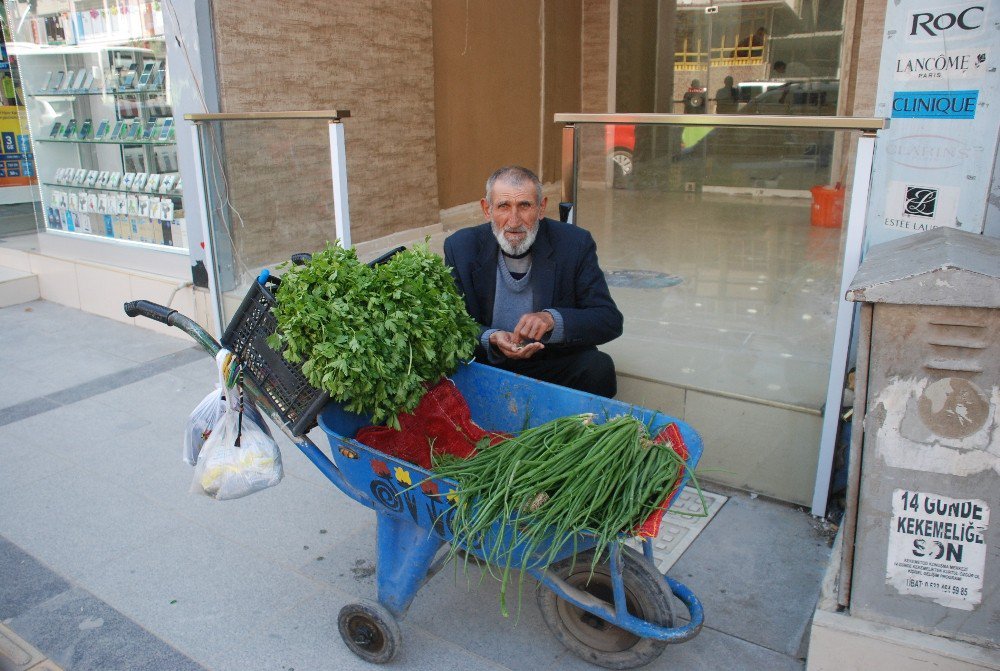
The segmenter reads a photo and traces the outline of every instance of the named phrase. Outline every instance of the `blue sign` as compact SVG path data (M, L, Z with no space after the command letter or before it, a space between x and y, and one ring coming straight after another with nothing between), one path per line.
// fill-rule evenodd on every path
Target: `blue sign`
M892 103L892 118L964 119L974 119L978 102L979 90L965 90L961 91L894 91Z

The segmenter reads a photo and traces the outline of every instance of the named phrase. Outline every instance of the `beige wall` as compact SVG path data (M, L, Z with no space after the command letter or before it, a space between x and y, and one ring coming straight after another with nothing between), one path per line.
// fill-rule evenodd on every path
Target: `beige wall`
M551 119L556 111L578 111L580 96L580 0L507 0L501 3L484 0L433 0L435 107L437 131L438 191L442 210L481 199L484 181L495 168L507 164L520 164L539 172L544 182L558 179L560 168L559 158L560 132Z
M554 113L567 112L581 112L581 72L582 56L581 41L582 19L582 3L578 0L545 0L545 35L544 106L542 113L543 148L541 177L544 183L558 181L561 175L562 124L557 124L552 121ZM549 213L553 217L558 214L557 210L551 209Z
M438 222L438 208L436 188L432 17L430 0L361 0L333 3L322 0L295 0L278 4L262 0L214 0L213 7L221 107L225 111L350 109L352 117L345 122L353 240L357 242ZM303 239L305 246L315 246L319 221L332 222L329 166L322 159L327 140L325 125L306 127L271 126L273 142L297 147L301 165L290 171L274 165L267 142L247 133L229 133L226 145L230 157L230 193L244 220L251 240L247 255L267 257L273 250L271 235L279 228L281 237ZM259 189L261 174L267 174L270 190Z
M628 2L620 2L618 6L618 35L625 37L617 42L617 52L615 107L616 112L633 113L651 113L655 111L657 78L658 0L635 0Z
M845 4L845 29L844 48L842 52L842 70L845 82L846 93L841 113L852 116L869 116L873 114L877 88L886 6L885 2L870 0L856 0Z
M610 0L582 0L583 7L581 49L581 113L603 113L612 112L612 101L609 95L610 59L610 43L614 26L612 21ZM581 134L581 154L583 161L579 167L579 177L580 181L603 180L606 172L606 162L601 155L605 141L602 135L592 130L584 133L578 128L577 132Z
M581 75L581 111L585 113L605 113L611 111L608 93L610 67L609 46L611 37L610 0L582 0Z

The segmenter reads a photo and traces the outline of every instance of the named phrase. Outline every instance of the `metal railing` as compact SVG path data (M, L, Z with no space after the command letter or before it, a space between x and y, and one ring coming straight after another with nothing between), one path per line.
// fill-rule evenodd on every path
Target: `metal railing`
M222 285L217 254L218 244L208 205L212 200L208 187L209 181L206 176L212 174L215 169L209 162L209 158L204 150L206 128L215 122L230 122L327 120L329 124L330 163L332 176L333 202L336 236L342 246L346 248L351 246L345 138L342 120L351 116L350 110L322 110L318 111L284 111L241 113L197 113L184 115L184 119L195 124L196 131L193 135L192 150L197 167L195 186L199 195L208 281L212 304L215 330L219 337L223 331L223 306Z
M598 114L556 113L553 121L565 125L562 132L562 200L577 203L576 170L580 163L580 140L576 126L599 125L689 126L788 129L807 129L837 131L856 131L860 133L855 156L851 204L848 219L829 376L812 504L812 515L824 516L826 509L846 371L854 306L845 300L846 291L860 263L864 239L865 217L868 205L872 165L877 131L887 128L890 122L884 118L824 116L781 116L722 114Z

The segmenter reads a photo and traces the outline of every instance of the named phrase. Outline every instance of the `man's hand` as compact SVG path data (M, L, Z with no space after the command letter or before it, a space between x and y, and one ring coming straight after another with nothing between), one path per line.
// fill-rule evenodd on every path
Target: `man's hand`
M549 312L541 311L523 315L520 319L513 332L514 338L520 341L540 341L544 335L553 330L555 326L555 320Z
M508 358L513 359L529 359L536 353L545 347L541 342L535 342L525 343L516 337L513 333L504 331L495 331L490 336L490 343L502 354Z

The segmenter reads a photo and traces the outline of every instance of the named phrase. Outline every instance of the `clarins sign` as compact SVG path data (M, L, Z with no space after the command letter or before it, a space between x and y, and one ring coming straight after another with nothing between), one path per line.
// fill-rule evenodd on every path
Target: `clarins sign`
M887 141L883 147L890 162L903 166L923 170L947 169L962 165L976 149L964 142L950 137L930 134L914 134L895 138Z

